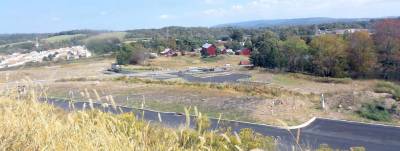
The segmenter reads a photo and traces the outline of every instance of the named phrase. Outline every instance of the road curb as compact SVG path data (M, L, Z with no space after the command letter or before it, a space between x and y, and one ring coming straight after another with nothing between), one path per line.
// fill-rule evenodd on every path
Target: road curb
M291 126L287 128L291 130L303 128L308 126L314 122L316 120L320 118L314 117L312 118L308 121L300 125L296 126Z
M391 127L400 128L400 126L390 125L381 124L352 121L338 119L334 119L319 117L314 117L302 124L296 126L292 126L284 127L266 124L256 123L241 121L236 120L222 119L211 117L209 117L209 119L224 122L231 122L247 124L255 125L260 126L265 126L279 129L288 130L294 130L304 128L314 123L315 121L320 120L327 120L339 122L354 123L369 125L374 126L378 126ZM166 112L148 109L144 109L117 105L116 108L124 108L138 110L142 110L147 111L164 114L174 114L177 116L185 116L185 114L183 114L176 112ZM71 102L72 103L83 103L87 104L91 102L77 101ZM94 104L102 105L102 103L98 102L92 102ZM109 103L108 106L111 106ZM191 115L189 116L193 116L195 115Z

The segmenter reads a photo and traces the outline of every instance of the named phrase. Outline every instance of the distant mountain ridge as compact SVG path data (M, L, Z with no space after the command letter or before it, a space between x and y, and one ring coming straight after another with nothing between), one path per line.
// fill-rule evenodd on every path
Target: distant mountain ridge
M213 26L216 27L227 27L248 28L257 28L263 27L284 26L288 26L309 25L319 24L338 23L356 22L365 21L369 21L373 19L371 18L333 18L318 17L314 18L307 18L287 19L266 20L258 20L241 22L224 24Z

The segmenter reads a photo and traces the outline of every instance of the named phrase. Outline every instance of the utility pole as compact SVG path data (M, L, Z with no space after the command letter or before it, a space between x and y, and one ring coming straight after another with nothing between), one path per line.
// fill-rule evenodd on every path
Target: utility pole
M324 111L325 109L325 101L324 94L321 94L321 106Z

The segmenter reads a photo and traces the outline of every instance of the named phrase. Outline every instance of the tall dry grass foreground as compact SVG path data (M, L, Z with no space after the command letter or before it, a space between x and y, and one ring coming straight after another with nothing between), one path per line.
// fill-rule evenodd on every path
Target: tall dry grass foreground
M93 110L67 112L49 105L37 102L33 97L22 99L4 96L0 98L0 150L108 150L146 150L150 151L187 150L249 150L253 149L272 150L276 150L274 139L256 134L250 129L242 130L239 134L228 132L212 132L204 130L196 130L188 129L183 127L179 129L169 129L156 124L149 123L136 118L133 114L114 115Z

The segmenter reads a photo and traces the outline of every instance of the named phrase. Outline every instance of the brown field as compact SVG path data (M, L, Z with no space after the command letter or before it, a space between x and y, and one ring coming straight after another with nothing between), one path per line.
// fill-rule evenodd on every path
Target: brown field
M223 118L257 122L278 125L280 120L292 125L300 124L316 116L330 118L374 122L362 118L350 110L346 110L346 103L350 101L351 107L359 106L361 102L377 99L382 97L371 92L378 80L365 80L333 79L333 82L322 82L316 77L298 74L276 73L259 69L252 70L242 69L236 64L240 61L248 58L240 56L224 56L204 60L197 57L182 56L172 58L162 57L150 61L144 66L127 66L126 68L145 70L149 69L164 70L181 70L190 67L215 67L230 64L234 67L232 72L252 74L251 81L260 81L268 83L255 87L242 85L247 88L245 92L234 88L226 88L222 86L218 88L192 85L176 84L165 85L157 82L131 82L111 80L117 76L102 74L114 60L110 59L98 59L91 61L85 61L66 64L58 64L51 66L46 66L6 71L0 71L0 88L12 87L16 85L15 81L32 81L38 83L47 89L48 97L71 98L77 100L85 100L88 96L82 96L82 92L91 94L90 97L95 99L95 90L100 96L102 101L106 101L105 97L111 95L118 104L137 107L144 103L146 108L165 111L183 112L183 107L192 106L197 106L201 112L217 118L221 113ZM330 107L326 110L320 109L320 93L325 93L327 105ZM55 81L70 78L82 78L78 80ZM400 124L399 119L386 124ZM337 108L338 103L343 103L344 108ZM273 89L274 93L266 92Z

